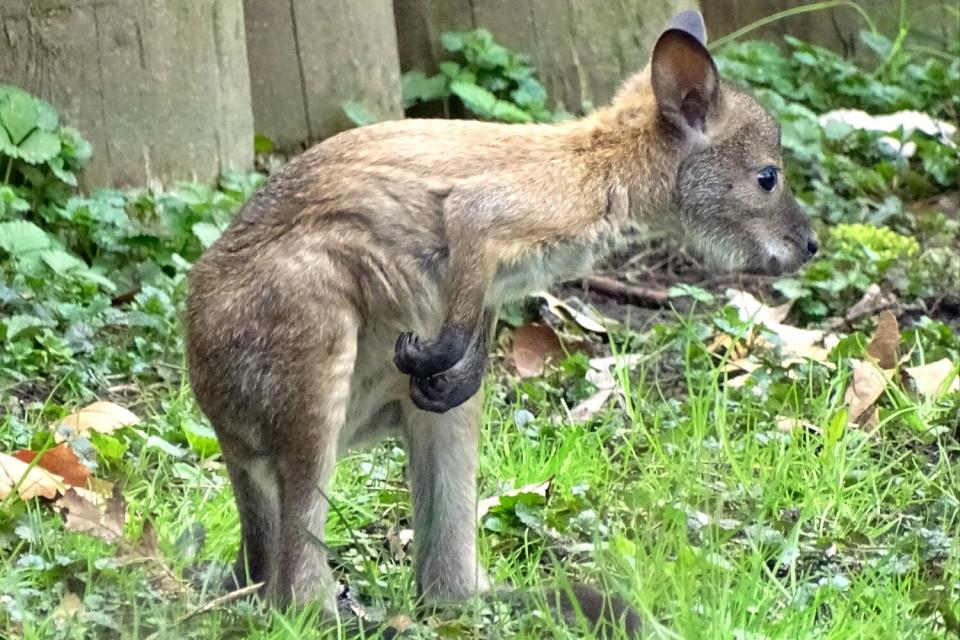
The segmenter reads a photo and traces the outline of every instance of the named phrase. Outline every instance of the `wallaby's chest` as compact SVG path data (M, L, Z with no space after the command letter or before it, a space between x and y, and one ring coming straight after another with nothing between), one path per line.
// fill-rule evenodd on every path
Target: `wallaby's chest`
M492 295L497 304L521 299L531 292L546 288L557 282L584 275L589 272L598 256L594 246L577 243L546 248L530 253L518 262L501 266L496 274Z

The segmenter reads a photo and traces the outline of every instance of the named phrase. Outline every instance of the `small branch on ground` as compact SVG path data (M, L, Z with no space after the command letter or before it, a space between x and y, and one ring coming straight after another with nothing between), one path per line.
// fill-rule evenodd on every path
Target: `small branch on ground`
M647 287L627 284L613 278L602 276L592 276L584 280L580 285L585 291L591 291L609 297L617 299L622 302L645 308L661 308L665 307L669 298L667 289L662 287Z
M178 618L174 624L179 625L196 617L229 603L255 593L263 586L264 582L259 582L225 594L214 599ZM147 637L147 640L156 640L159 636L159 632L156 632Z

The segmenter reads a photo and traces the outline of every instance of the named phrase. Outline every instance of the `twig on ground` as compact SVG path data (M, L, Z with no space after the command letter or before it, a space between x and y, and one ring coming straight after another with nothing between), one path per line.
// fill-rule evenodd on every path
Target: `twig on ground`
M233 601L240 599L257 591L263 586L264 582L259 582L225 594L210 601L176 619L174 625L178 625ZM159 638L160 630L147 636L146 640L155 640Z
M586 279L581 286L586 290L591 291L638 306L650 308L661 308L665 306L669 298L667 289L660 287L644 287L636 285L629 285L612 278L604 276L593 276Z

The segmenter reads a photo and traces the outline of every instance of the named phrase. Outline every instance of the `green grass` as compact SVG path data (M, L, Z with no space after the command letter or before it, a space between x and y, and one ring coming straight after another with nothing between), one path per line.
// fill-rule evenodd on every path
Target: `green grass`
M701 319L667 318L653 332L631 338L631 351L656 354L632 370L620 369L621 396L585 426L568 424L563 405L581 364L575 355L559 372L517 384L502 370L490 376L481 450L480 495L553 479L547 502L534 498L491 512L481 529L482 557L496 583L528 588L584 580L622 594L648 618L649 638L943 638L943 612L960 600L960 451L954 431L931 437L914 431L906 415L923 415L925 425L956 426L958 401L919 405L904 397L886 405L880 425L870 432L837 426L847 374L813 364L794 382L780 371L738 390L725 386L721 364L704 351ZM0 586L7 615L8 634L15 637L248 638L355 638L322 618L316 606L294 611L267 610L253 601L232 602L182 622L176 621L220 594L215 589L165 592L152 583L150 567L125 565L115 546L66 530L46 505L8 501L3 510L13 525L0 569ZM331 515L328 531L337 569L373 617L402 612L415 618L409 555L393 556L386 535L410 525L409 496L403 478L404 453L391 442L341 462L331 496L339 510ZM159 449L142 446L136 456L112 470L129 504L128 537L135 540L147 519L156 527L164 559L188 579L210 562L229 562L240 533L227 479L216 454L204 460L189 453L179 460ZM488 602L419 619L407 637L589 637L584 630L560 628L543 616ZM142 411L144 432L166 433L185 415L198 415L184 384L153 388ZM86 607L74 618L50 616L68 590L81 595ZM207 537L199 554L181 551L195 522L202 525ZM776 429L775 416L795 416L811 426L788 434Z

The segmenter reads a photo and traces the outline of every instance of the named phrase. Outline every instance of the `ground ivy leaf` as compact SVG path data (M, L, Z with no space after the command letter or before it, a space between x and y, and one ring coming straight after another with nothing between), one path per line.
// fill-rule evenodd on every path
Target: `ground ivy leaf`
M9 134L14 145L19 145L38 125L38 112L37 101L27 93L18 89L5 87L6 91L0 96L0 122Z
M191 229L193 233L200 241L204 248L208 248L219 238L222 233L220 228L213 224L204 222L200 222L193 225Z
M61 149L61 142L59 137L52 132L35 129L29 136L18 145L18 156L30 164L39 164L51 160L59 154Z
M182 425L182 429L187 440L192 450L202 457L208 457L220 452L219 443L213 430L209 427L202 423L191 421L185 421Z
M357 126L363 126L371 124L378 120L369 110L366 106L359 102L355 101L347 101L342 104L342 109L349 119Z
M0 223L0 248L15 257L19 257L49 248L51 242L49 236L41 228L30 222L21 221Z
M492 114L497 104L498 100L494 94L487 90L477 85L461 80L454 80L450 86L451 92L455 94L464 104L469 110L481 116L488 117Z
M45 320L31 315L17 314L10 317L5 321L6 329L5 339L10 341L16 338L22 333L32 328L43 327L47 326L51 327L57 324L49 320Z

